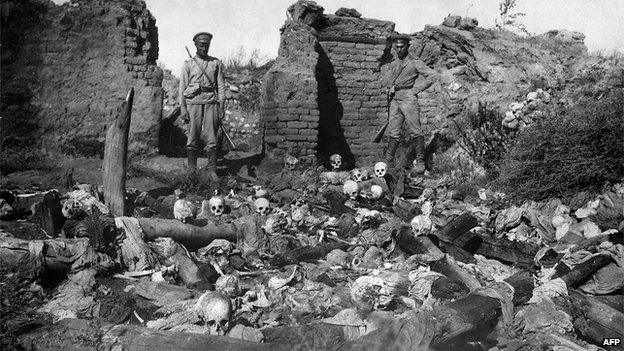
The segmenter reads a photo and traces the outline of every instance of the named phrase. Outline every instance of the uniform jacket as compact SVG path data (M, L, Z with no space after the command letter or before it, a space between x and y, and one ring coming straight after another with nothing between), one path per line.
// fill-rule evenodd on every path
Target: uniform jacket
M179 90L180 99L186 99L186 104L194 105L199 104L210 104L218 102L223 103L225 99L225 91L224 68L223 63L217 58L210 56L205 60L195 55L195 60L189 59L184 62L181 72ZM210 78L206 78L198 66L199 63Z

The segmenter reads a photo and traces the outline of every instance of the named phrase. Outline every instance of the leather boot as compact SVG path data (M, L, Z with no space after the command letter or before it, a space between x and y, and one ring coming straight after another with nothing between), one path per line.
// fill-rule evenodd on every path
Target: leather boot
M208 150L206 151L207 157L207 164L204 169L204 172L208 179L214 182L218 182L218 177L216 173L217 167L217 157L216 150Z
M390 168L394 166L394 160L397 149L399 144L399 140L394 138L389 138L387 147L385 151L383 159L386 164Z
M187 169L188 173L195 173L197 170L197 159L198 151L194 149L187 149L187 158L188 162Z
M425 162L425 142L424 137L425 136L421 135L416 137L415 142L415 159L412 165L412 170L418 173L425 173L426 169Z

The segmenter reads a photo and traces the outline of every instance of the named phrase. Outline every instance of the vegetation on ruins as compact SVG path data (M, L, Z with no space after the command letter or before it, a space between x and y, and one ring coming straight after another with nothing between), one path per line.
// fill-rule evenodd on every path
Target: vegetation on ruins
M622 138L624 127L624 107L622 103L624 95L620 89L599 99L584 97L575 104L567 108L553 110L544 118L521 132L500 163L500 176L496 181L509 195L521 201L527 199L540 200L552 197L569 198L580 191L599 192L605 184L613 184L621 181L624 174L624 142Z

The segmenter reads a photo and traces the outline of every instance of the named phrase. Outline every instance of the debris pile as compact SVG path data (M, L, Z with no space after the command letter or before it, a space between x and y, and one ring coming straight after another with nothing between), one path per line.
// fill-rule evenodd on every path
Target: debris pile
M520 130L532 124L536 120L544 116L546 112L544 110L545 106L550 103L551 97L549 93L541 89L527 93L526 99L521 102L512 102L509 106L502 121L502 125L512 130Z
M228 336L223 345L279 349L315 343L307 349L352 349L374 345L383 350L390 334L395 348L403 350L431 347L445 349L513 350L546 347L557 349L599 349L604 336L621 334L623 273L624 186L617 185L584 203L566 204L556 199L513 206L503 194L482 188L476 197L464 196L449 188L444 177L413 176L401 179L383 164L347 171L338 154L331 157L331 171L308 166L288 156L279 172L274 163L258 170L259 178L232 178L210 198L182 192L157 197L137 191L128 191L128 199L138 208L151 208L136 217L110 217L95 187L82 186L52 201L41 192L32 194L3 190L4 220L47 212L53 225L36 239L26 239L9 225L3 225L0 241L0 261L16 273L31 272L25 290L39 289L49 275L58 277L40 311L51 314L58 323L20 335L21 345L38 345L41 333L62 341L63 331L123 330L128 339L117 339L121 345L142 334L175 339L185 331L194 342L217 342L204 336ZM75 318L92 320L79 325L71 321Z

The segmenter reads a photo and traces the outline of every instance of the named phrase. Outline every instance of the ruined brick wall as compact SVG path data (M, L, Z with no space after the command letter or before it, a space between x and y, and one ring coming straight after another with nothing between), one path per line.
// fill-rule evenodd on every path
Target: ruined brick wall
M394 28L394 23L385 21L329 15L324 15L321 22L314 27L295 21L290 21L283 27L279 56L275 64L265 77L263 97L263 120L265 124L265 140L268 151L279 157L287 153L306 158L311 161L317 158L324 163L332 153L340 153L347 165L369 163L378 158L384 145L372 143L375 132L387 119L385 95L381 88L380 66L390 59L388 39Z
M11 36L3 36L3 47L9 47L9 53L3 53L3 94L13 90L26 92L32 105L40 109L37 117L38 131L35 135L41 138L44 147L61 149L67 151L79 151L89 144L101 150L106 132L109 118L115 114L130 87L135 87L135 95L129 145L131 152L156 152L162 105L162 71L155 65L158 54L158 35L154 17L147 11L144 1L128 0L79 0L59 6L41 1L31 0L5 8L3 12L9 23L2 26L12 32Z
M315 70L319 55L316 50L318 43L318 35L314 29L304 24L293 21L289 21L283 26L278 58L265 76L263 84L262 99L262 121L265 131L265 142L269 152L275 151L277 157L283 156L286 152L294 153L302 157L307 157L311 163L315 155L318 142L319 111L317 101L318 97Z

